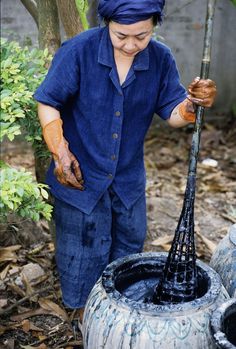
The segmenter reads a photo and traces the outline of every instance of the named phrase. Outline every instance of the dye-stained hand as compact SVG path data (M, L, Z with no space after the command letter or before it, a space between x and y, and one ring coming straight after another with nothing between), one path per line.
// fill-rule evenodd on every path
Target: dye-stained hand
M83 183L84 183L81 172L79 162L71 152L67 141L63 136L62 124L62 120L58 118L46 124L43 128L43 133L44 139L47 145L49 150L52 154L55 164L55 168L54 173L60 183L66 186L79 189L80 190L84 190Z
M73 154L69 150L67 141L64 139L62 143L58 146L57 153L53 155L54 160L55 164L55 168L54 173L60 183L66 186L73 187L82 190L84 189L82 175L79 164L77 160Z
M188 97L189 100L198 105L200 105L204 107L210 107L213 105L216 95L217 91L215 82L213 80L207 79L201 79L197 76L193 81L188 87L189 96Z

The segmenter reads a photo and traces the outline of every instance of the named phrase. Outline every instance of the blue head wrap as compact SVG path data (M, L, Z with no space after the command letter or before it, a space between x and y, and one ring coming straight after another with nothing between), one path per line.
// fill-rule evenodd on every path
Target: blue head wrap
M165 0L99 0L98 11L101 18L106 19L110 19L121 24L130 24L145 20L155 15L159 16L158 17L158 21L161 22L163 12L162 12L165 4Z

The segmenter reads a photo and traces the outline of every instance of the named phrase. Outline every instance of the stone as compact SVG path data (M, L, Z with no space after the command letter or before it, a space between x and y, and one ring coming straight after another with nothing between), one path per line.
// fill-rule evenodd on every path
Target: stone
M30 282L44 275L45 273L41 266L38 264L34 263L30 263L28 264L23 266L22 269L21 273L25 273L24 274L29 282Z

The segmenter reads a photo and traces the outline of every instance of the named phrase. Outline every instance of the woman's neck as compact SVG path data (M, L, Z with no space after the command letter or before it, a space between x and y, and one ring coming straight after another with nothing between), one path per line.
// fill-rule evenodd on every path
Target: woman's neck
M120 82L120 85L122 85L126 79L127 76L134 59L134 56L131 57L123 55L120 51L114 49L114 57L116 65L119 78Z

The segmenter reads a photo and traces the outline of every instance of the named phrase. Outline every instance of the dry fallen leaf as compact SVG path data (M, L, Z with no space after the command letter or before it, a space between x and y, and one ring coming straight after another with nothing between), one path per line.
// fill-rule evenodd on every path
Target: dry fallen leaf
M27 318L26 320L23 320L22 323L22 327L23 331L27 333L28 332L30 331L30 322Z
M217 245L213 242L201 234L199 230L196 230L196 233L197 235L203 242L208 249L211 254L213 253L216 248Z
M10 250L6 248L1 248L0 251L0 262L12 261L16 262L17 260L17 256L15 252Z
M34 332L43 332L44 330L43 329L36 326L30 321L30 330L32 330Z
M48 299L44 298L40 298L38 301L39 305L44 309L48 310L48 311L64 320L64 321L69 322L69 319L67 313L59 306L55 303Z
M40 345L36 347L34 346L27 345L25 346L26 345L21 345L21 348L26 349L47 349L47 346L44 344L40 344Z
M21 249L22 246L20 245L11 245L13 246L8 246L2 249L5 249L3 250L14 251L19 251L17 250Z
M226 219L233 223L234 225L236 222L236 217L229 215L230 214L221 213L221 216Z
M163 237L161 237L151 242L151 245L156 246L161 246L171 243L173 239L173 235L167 235Z
M51 314L50 311L46 311L48 310L41 308L37 308L39 309L32 310L16 315L10 317L11 320L14 321L20 321L20 322L24 320L25 319L38 315L45 315Z
M26 295L29 296L33 293L33 290L29 282L27 277L23 271L21 274L21 278L26 290ZM35 298L34 300L32 296L31 300L35 301Z
M204 246L202 246L202 244L197 244L199 245L198 252L204 256L210 257L213 253L216 248L217 245L212 241L206 237L201 233L200 228L197 222L194 223L196 223L195 228L195 233L198 238L202 241ZM205 251L204 247L205 245L206 249L209 251Z
M8 304L8 300L6 299L0 299L0 308L6 307L5 306Z
M2 271L0 274L0 279L3 280L5 279L10 268L11 264L8 264Z
M48 248L49 252L54 252L55 250L55 244L53 242L49 242L51 243L48 243Z
M23 289L22 289L18 286L13 283L7 283L7 285L12 291L16 293L22 297L25 297L26 294L25 293Z
M0 325L0 337L3 333L4 335L4 332L8 330L8 327Z

